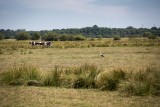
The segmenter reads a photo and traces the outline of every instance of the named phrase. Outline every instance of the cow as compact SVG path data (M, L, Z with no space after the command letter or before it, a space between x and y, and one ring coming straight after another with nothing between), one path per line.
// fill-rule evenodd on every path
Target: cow
M29 43L33 46L37 45L36 44L36 42L34 41Z
M47 42L36 42L34 41L29 43L33 46L37 46L37 45L41 46L45 46L50 47L51 46L51 42L45 41Z

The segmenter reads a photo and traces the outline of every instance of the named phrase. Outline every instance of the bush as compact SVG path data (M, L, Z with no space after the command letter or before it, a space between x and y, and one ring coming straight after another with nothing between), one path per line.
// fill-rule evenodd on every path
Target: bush
M15 37L16 40L28 40L29 38L29 34L26 32L18 32Z
M157 37L158 36L151 34L153 35L150 35L146 38L151 39L156 39Z
M115 35L114 38L114 40L120 40L121 39L119 35Z
M38 40L40 38L40 34L38 32L34 32L32 36L31 34L31 40Z
M156 35L154 35L150 32L144 32L143 37L147 37L149 39L156 39Z
M78 41L86 40L85 39L85 37L81 35L75 35L77 36L73 36L73 40Z

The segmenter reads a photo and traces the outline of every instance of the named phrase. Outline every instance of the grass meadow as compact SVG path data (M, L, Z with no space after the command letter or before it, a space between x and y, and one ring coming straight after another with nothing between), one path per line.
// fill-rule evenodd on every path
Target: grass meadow
M96 106L113 107L132 107L136 106L141 107L160 107L160 90L160 78L159 80L160 72L160 39L158 38L154 40L143 38L123 38L120 40L114 40L110 38L106 39L94 39L82 41L53 41L51 47L44 47L38 46L32 47L29 43L29 41L1 40L0 43L0 106L4 107L17 106L24 106L26 107L31 106L35 107L39 106L43 107L58 106L65 106L69 107L73 106L84 107ZM100 57L100 52L103 53L104 57Z

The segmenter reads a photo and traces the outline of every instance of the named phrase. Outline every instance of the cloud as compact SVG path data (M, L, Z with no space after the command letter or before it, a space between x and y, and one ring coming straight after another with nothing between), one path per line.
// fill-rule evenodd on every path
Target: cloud
M67 11L73 11L80 12L84 12L87 10L85 10L89 2L94 1L92 0L22 0L24 1L20 0L15 0L16 3L22 6L24 6L29 8L40 9L52 10Z
M101 14L105 13L103 14L109 13L107 14L120 13L126 13L126 9L128 9L124 6L110 5L101 6L93 3L94 2L97 0L14 0L14 3L12 0L12 4L15 5L16 5L28 8L39 9L46 10L57 11L72 12L88 14ZM7 1L5 2L9 2L9 0L0 0L2 2ZM101 0L103 1L105 0Z
M18 6L20 6L24 8L28 8L42 10L56 11L63 12L73 12L82 14L87 15L87 14L96 15L108 16L109 13L111 17L112 16L115 14L122 15L126 14L128 7L127 6L111 5L114 2L117 0L112 0L112 3L111 1L111 0L78 0L13 0L15 1L7 0L0 0L0 3L4 4L5 3L6 5L9 4L15 5L15 7ZM111 3L111 4L107 5L98 5L98 3L106 4L107 3ZM127 0L122 0L125 1L129 1Z

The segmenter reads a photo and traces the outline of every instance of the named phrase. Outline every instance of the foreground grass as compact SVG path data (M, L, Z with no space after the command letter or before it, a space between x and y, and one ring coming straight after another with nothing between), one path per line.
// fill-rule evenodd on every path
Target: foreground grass
M96 106L105 107L136 107L134 106L141 107L159 107L160 105L159 100L160 102L160 97L153 96L146 97L128 96L130 97L122 96L116 92L111 92L101 91L89 89L88 90L84 89L68 89L64 88L44 87L35 87L17 86L13 87L7 86L2 86L4 87L0 87L0 106L3 107L8 107L13 106L20 107L98 107Z
M160 74L160 70L152 67L146 69L142 71L128 72L120 70L114 70L109 72L105 72L101 69L94 65L84 64L80 66L75 68L66 68L55 66L53 70L50 72L43 74L36 68L32 66L24 65L19 66L21 67L13 67L13 69L9 69L8 72L4 72L0 74L0 85L7 86L5 85L19 86L17 85L32 86L46 86L63 87L67 88L84 89L99 89L105 91L115 91L119 90L120 93L124 93L124 95L135 95L140 96L151 95L160 96L160 77L159 79Z

